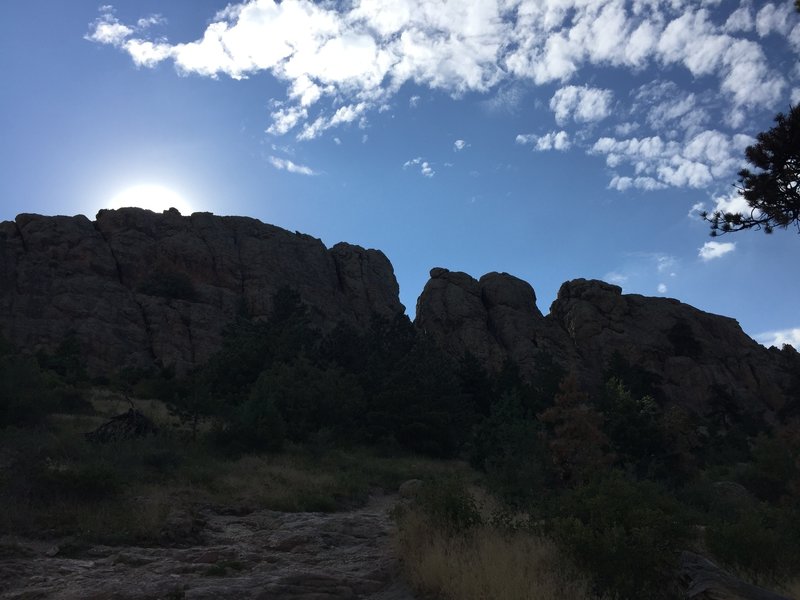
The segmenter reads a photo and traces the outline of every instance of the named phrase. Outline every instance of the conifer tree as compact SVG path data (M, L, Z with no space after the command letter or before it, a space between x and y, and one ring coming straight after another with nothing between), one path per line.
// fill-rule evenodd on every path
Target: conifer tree
M603 415L589 404L589 396L580 389L575 375L569 375L562 380L553 406L539 414L539 419L552 427L548 443L553 463L564 481L570 483L580 483L588 479L592 472L613 462L613 457L608 450L609 440L602 431Z
M757 137L757 143L748 147L745 152L748 162L760 171L755 172L743 168L739 173L738 191L748 204L749 212L740 213L717 211L711 213L703 212L702 217L711 223L711 236L748 229L761 229L770 234L776 227L785 229L794 224L800 234L800 104L792 107L787 115L779 114L775 117L775 126L768 131L760 133Z

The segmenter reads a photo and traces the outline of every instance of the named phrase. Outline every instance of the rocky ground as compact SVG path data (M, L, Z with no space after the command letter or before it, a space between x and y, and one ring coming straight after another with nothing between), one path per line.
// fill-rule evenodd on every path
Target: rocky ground
M204 508L193 518L177 513L171 516L171 525L177 537L191 535L197 540L193 545L177 544L172 547L123 547L95 546L76 553L66 551L66 544L5 538L0 541L3 551L0 561L0 597L11 599L53 598L58 599L179 599L244 598L279 600L340 600L355 599L390 600L413 600L413 596L398 574L398 564L391 550L392 521L387 513L397 498L390 496L374 496L363 508L341 513L290 513L262 511L234 515L235 510Z

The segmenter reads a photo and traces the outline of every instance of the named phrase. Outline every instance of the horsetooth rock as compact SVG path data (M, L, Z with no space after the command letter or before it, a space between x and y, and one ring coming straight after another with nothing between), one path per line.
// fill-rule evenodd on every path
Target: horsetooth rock
M311 310L313 321L324 329L342 321L362 329L368 326L373 314L391 318L404 313L392 267L382 252L342 243L328 250L320 240L243 217L223 217L201 212L182 217L174 208L161 214L135 208L100 211L94 223L82 215L73 217L21 214L12 222L0 223L0 331L19 348L53 350L71 331L85 350L89 373L105 374L121 367L174 366L179 373L204 362L220 345L223 329L242 309L255 318L270 315L273 295L284 286L294 289Z
M206 212L183 216L174 209L158 214L138 208L99 212L94 223L84 216L56 217L22 214L12 222L0 222L0 332L18 347L30 351L55 349L72 331L82 347L90 374L107 374L123 367L173 366L179 374L204 362L219 347L225 326L243 310L254 318L270 315L274 293L284 287L295 289L310 310L314 323L325 331L341 321L365 332L375 315L391 319L405 314L391 264L382 253L341 242L328 250L319 239L242 217L219 217ZM435 267L417 303L416 326L456 359L469 352L490 370L499 370L507 359L517 364L523 376L533 378L544 356L577 373L586 384L600 384L615 354L652 375L662 399L705 412L719 409L739 411L741 417L767 417L797 405L800 386L800 355L791 348L768 350L750 339L733 319L709 314L671 299L622 294L620 288L600 281L575 280L564 283L546 316L537 308L534 290L528 283L505 273L489 273L477 280L466 274Z
M782 350L764 348L746 335L735 320L701 311L676 300L621 293L621 288L601 281L578 279L563 284L546 317L538 310L534 291L526 282L505 273L490 273L477 280L465 274L435 267L417 303L416 324L452 356L470 354L495 371L509 358L519 366L523 376L532 377L539 362L549 357L566 369L577 373L587 385L600 385L615 354L652 375L661 399L707 413L721 407L739 414L741 418L771 418L789 402L796 404L800 370L800 355L789 346Z

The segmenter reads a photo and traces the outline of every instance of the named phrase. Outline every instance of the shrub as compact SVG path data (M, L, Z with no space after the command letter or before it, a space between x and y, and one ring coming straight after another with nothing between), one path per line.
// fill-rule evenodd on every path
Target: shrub
M551 509L552 517L544 527L568 552L578 564L592 574L599 589L621 599L656 598L671 597L668 583L673 575L679 550L693 535L691 514L654 483L629 481L617 471L608 476L565 493L556 499Z
M525 413L517 393L509 393L492 406L490 417L476 427L471 445L470 460L472 466L485 472L492 491L497 493L507 502L516 506L527 504L543 489L552 477L548 467L547 452L542 428L536 420Z
M429 521L432 526L447 532L462 532L481 524L482 520L476 501L462 480L451 477L440 481L428 481L423 485L417 500L419 508Z
M706 544L714 556L722 563L759 584L769 585L783 582L798 575L797 567L800 563L800 512L796 509L770 507L763 504L753 506L749 510L731 514L717 515L706 529Z
M41 422L45 416L54 406L54 399L45 377L41 371L37 361L34 357L11 354L0 357L0 427L5 427L10 425L25 426L30 426Z

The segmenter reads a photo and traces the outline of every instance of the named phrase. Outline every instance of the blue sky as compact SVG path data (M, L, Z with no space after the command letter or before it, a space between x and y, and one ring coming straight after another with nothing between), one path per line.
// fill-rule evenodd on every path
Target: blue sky
M99 208L124 203L243 215L319 237L329 246L341 240L382 249L392 261L409 315L434 265L479 275L503 270L531 282L545 313L563 281L579 277L603 279L621 285L624 292L673 297L704 310L733 317L760 342L800 344L799 235L792 229L768 236L754 230L711 240L697 210L743 206L733 187L748 143L800 98L800 19L789 2L650 0L366 0L327 2L255 0L243 3L207 0L90 2L11 2L0 25L0 62L4 75L0 106L0 203L2 220L23 212L94 215Z

